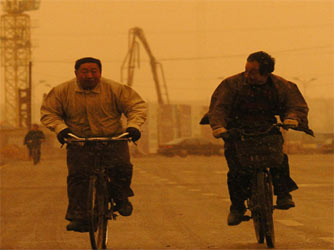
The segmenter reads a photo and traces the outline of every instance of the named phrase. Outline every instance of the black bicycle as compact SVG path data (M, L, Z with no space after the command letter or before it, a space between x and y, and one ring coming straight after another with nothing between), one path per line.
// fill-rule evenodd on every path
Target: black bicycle
M243 169L250 175L250 182L249 189L245 191L247 196L247 209L251 211L251 216L244 215L243 221L247 221L253 218L253 222L256 236L258 243L262 243L266 240L267 247L274 248L275 244L275 237L273 217L273 212L275 208L273 201L273 189L272 178L270 168L279 167L283 160L283 138L279 132L280 128L289 129L290 127L281 123L277 123L262 131L249 131L242 129L233 129L228 132L228 136L236 136L235 145L238 157Z
M29 155L32 160L33 160L33 164L35 165L39 163L41 154L40 146L40 142L38 140L38 144L37 142L32 140L28 140L27 143L27 144L29 151Z
M274 248L275 244L275 238L273 216L274 205L273 204L272 178L269 169L258 169L252 178L251 190L251 194L247 200L248 208L251 212L251 217L253 220L255 232L258 243L264 243L264 238L266 241L266 243L269 248Z
M89 179L88 204L89 228L90 241L92 249L106 249L108 239L107 235L108 229L108 220L115 220L117 215L116 215L114 210L115 204L114 200L111 194L111 190L109 189L111 180L106 173L106 170L101 163L102 153L106 145L116 141L131 141L131 138L128 138L128 133L124 133L116 137L92 137L82 138L70 133L70 138L67 139L67 143L86 143L88 142L94 145L94 164L92 172Z

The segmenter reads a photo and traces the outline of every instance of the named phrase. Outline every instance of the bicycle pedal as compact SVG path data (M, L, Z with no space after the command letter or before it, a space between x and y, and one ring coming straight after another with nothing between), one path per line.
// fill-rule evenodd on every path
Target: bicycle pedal
M246 215L245 215L242 217L242 221L248 221L253 217Z

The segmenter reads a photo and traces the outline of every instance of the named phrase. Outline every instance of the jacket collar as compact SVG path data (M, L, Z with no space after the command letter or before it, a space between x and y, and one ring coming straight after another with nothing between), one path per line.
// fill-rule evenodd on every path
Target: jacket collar
M77 80L75 78L74 83L75 83L74 86L75 92L86 93L94 93L99 94L101 91L101 80L94 89L90 90L85 90L81 88L80 87L80 86Z

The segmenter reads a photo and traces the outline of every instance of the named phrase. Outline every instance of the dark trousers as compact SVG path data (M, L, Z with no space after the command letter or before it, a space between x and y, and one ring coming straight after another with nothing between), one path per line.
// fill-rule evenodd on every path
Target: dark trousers
M67 183L68 203L68 207L66 215L66 220L83 219L87 219L87 203L88 195L89 177L94 166L94 161L100 161L100 163L108 169L106 171L112 181L111 189L113 197L116 199L126 199L126 198L134 195L134 194L130 187L131 183L133 168L130 159L128 144L124 141L119 141L107 145L103 145L103 149L98 151L102 153L96 157L96 145L86 144L83 146L76 144L71 144L67 146L67 160L68 172Z
M245 171L241 166L238 159L235 147L233 142L225 142L225 157L227 161L229 170L227 177L228 188L231 202L231 210L241 210L244 206L244 202L248 197L248 192L251 178L250 177L251 173L249 171ZM272 176L273 180L274 194L277 195L288 193L299 188L290 176L288 157L285 153L284 158L282 165L280 167L272 168L270 169Z
M29 154L29 158L30 160L33 156L33 153L32 153L35 148L37 151L37 155L36 162L39 162L40 161L41 151L41 145L39 144L35 145L29 144L27 146Z

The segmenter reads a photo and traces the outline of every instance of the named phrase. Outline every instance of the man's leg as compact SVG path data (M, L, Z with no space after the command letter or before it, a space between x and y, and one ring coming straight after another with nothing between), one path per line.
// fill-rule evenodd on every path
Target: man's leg
M82 147L77 145L69 145L67 148L67 159L68 173L67 182L68 204L67 212L65 218L71 222L67 227L68 230L71 230L84 232L88 230L87 221L88 221L87 208L88 191L89 179L89 168L93 163L90 157L89 152L86 147Z
M126 216L131 215L133 210L131 202L127 198L135 195L134 194L130 186L131 184L133 170L133 166L130 161L130 157L129 150L127 142L122 141L114 143L109 147L108 152L105 158L106 159L105 164L111 169L108 169L108 173L112 181L111 185L111 189L112 195L116 203L116 209L121 215Z
M295 206L290 193L298 188L297 184L294 181L290 176L289 165L288 161L288 157L285 153L283 162L281 166L276 168L271 168L271 173L273 178L274 194L277 195L277 208L284 209L288 209Z
M30 145L26 146L28 147L29 159L30 161L32 158L32 146Z
M246 198L247 200L247 195L249 184L249 179L250 181L249 175L240 171L240 165L237 159L235 150L232 144L225 143L225 157L227 161L229 169L227 176L227 181L230 198L231 201L230 212L228 216L228 225L237 225L241 223L244 214L246 210L245 203Z

